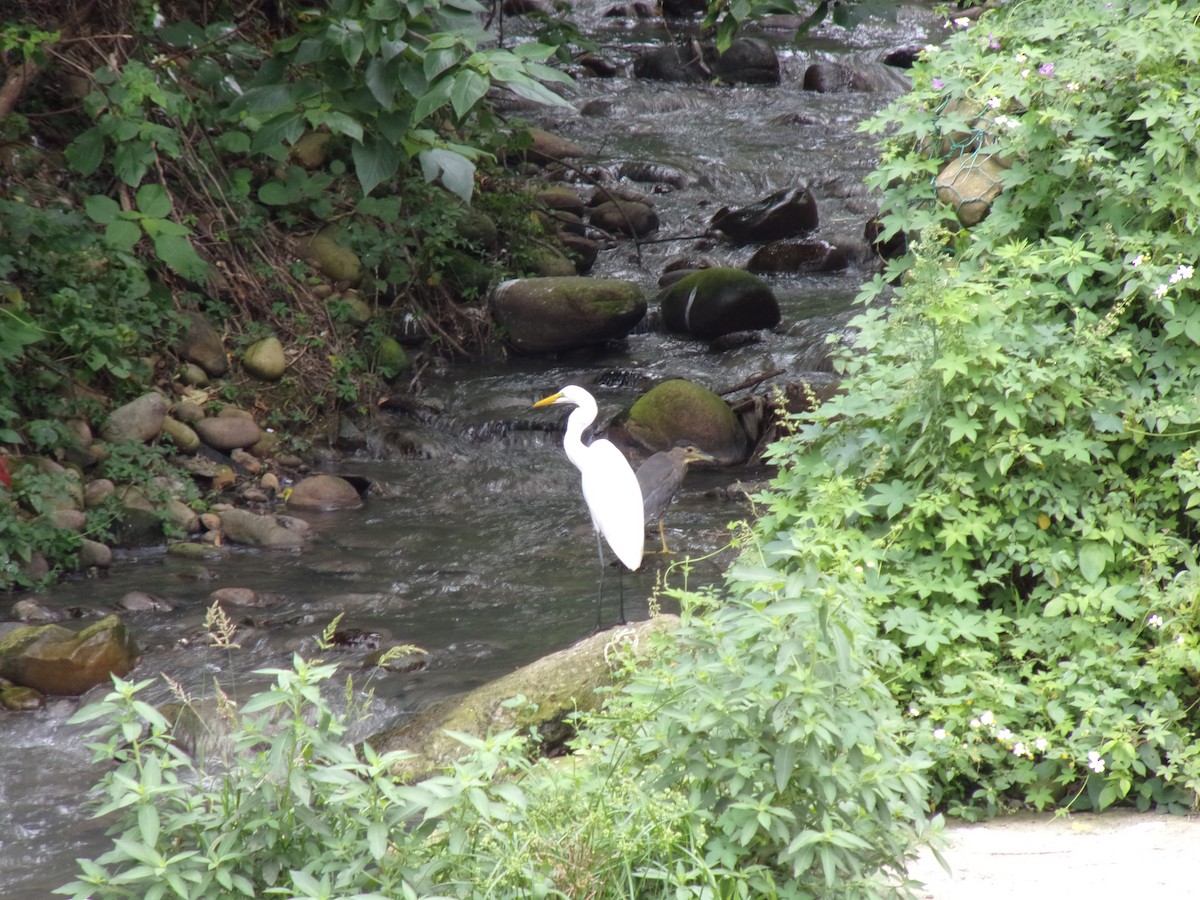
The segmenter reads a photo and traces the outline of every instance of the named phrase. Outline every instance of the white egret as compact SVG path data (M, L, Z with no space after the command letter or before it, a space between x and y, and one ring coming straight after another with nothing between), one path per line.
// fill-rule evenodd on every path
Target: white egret
M600 602L605 568L601 537L605 540L620 561L632 571L641 565L644 546L644 525L642 492L634 471L618 448L607 439L597 439L588 444L583 443L583 432L596 419L598 408L590 392L576 385L569 385L535 403L534 408L552 405L572 405L576 407L568 418L563 444L567 456L580 472L582 491L596 533L600 567L600 580L597 602L597 626L600 627ZM620 623L624 624L623 595L618 568L620 599Z
M689 464L696 462L714 462L715 458L693 446L672 448L652 455L637 469L636 476L643 494L643 515L646 526L657 521L663 555L671 553L666 543L662 516L683 482Z

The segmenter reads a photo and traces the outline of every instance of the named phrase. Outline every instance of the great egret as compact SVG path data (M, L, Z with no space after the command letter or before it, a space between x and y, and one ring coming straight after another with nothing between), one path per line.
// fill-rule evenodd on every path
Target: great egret
M715 462L714 457L693 446L672 448L652 455L637 469L636 476L642 491L644 521L647 526L657 520L663 555L671 553L666 543L662 516L682 483L689 464L695 462Z
M576 407L568 418L563 444L567 456L580 472L582 491L596 533L600 568L600 580L597 602L597 626L600 627L600 596L603 588L604 560L601 537L606 541L619 560L630 570L636 570L641 564L644 546L644 526L642 493L635 473L621 452L608 440L600 438L584 445L582 438L583 432L596 419L598 408L590 392L576 385L568 385L556 393L537 401L534 408L552 405L572 405ZM620 624L625 622L622 591L620 595Z

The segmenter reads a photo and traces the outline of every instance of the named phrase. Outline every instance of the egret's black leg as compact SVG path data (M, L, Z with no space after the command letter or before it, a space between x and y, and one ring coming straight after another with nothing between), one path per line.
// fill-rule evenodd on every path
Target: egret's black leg
M626 624L623 602L623 594L622 565L618 562L617 566L618 576L619 600L619 613L618 624L622 626Z
M596 632L600 631L602 627L601 618L601 602L604 576L605 572L605 564L600 531L596 531L597 544L599 561L600 571L597 599L597 621Z

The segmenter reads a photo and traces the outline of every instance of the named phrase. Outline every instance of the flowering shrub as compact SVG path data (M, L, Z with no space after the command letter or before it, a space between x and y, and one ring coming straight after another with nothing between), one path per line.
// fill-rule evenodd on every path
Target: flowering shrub
M1098 809L1119 801L1179 810L1193 806L1200 781L1195 703L1200 699L1200 640L1195 552L1200 501L1200 311L1193 265L1200 259L1198 153L1200 26L1169 2L1071 3L1049 0L948 23L953 35L914 68L914 90L866 127L888 136L873 184L884 192L887 233L908 232L913 250L865 289L854 342L837 357L846 379L842 394L797 423L796 434L773 449L782 470L763 525L775 535L773 565L796 569L816 562L866 599L900 656L882 660L886 679L906 708L910 743L934 758L935 800L957 815L978 816L1012 803ZM981 223L966 229L934 193L936 173L961 158L994 160L1001 188ZM890 306L877 302L896 285Z

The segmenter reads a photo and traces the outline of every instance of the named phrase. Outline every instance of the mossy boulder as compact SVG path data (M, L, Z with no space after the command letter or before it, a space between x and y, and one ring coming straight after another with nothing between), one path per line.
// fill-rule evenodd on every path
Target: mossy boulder
M0 677L48 695L79 695L95 685L108 682L111 675L126 676L140 661L140 651L119 616L111 615L77 633L58 625L25 626L13 630L0 641Z
M721 464L733 464L743 462L749 453L750 443L734 412L721 397L701 385L680 378L661 383L643 395L627 410L614 417L607 430L607 436L628 452L638 455L649 455L675 446L692 445L712 455Z
M616 676L611 660L615 645L626 645L635 653L646 647L650 634L674 628L679 623L676 616L662 615L648 620L600 632L467 693L443 700L399 725L374 735L368 742L378 752L405 750L415 755L398 763L393 770L398 776L414 780L433 773L465 754L468 749L447 734L449 730L483 737L507 729L538 730L544 746L559 747L573 731L569 719L575 712L597 709L601 700L598 691L613 684ZM505 701L520 695L530 703L511 707Z
M355 252L343 244L339 230L333 226L327 226L309 239L302 249L302 255L309 261L326 277L332 281L356 284L361 278L361 261Z
M386 379L392 379L411 365L411 361L403 347L396 339L386 336L380 339L375 356L375 370Z
M278 337L272 335L255 342L247 347L242 358L242 365L246 372L256 378L271 382L278 381L286 371L287 361L283 346Z
M229 362L220 333L207 317L197 311L190 311L184 314L184 326L177 346L177 350L182 359L199 367L208 375L214 377L222 376L228 371Z
M769 286L755 275L739 269L715 267L697 270L666 287L659 296L664 326L670 331L710 340L734 332L775 327L781 321L778 301Z
M553 353L606 342L624 337L644 317L647 305L640 288L632 282L576 276L512 279L499 285L493 294L492 309L494 319L506 332L506 339L514 349L528 353Z

